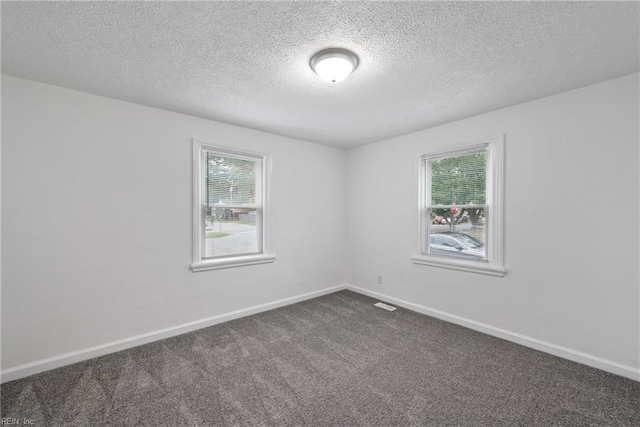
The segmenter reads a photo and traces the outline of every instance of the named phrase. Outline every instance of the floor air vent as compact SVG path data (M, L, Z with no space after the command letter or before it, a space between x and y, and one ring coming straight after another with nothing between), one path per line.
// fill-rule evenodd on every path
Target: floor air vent
M388 311L392 311L396 310L396 307L380 302L378 302L374 304L376 306L384 309Z

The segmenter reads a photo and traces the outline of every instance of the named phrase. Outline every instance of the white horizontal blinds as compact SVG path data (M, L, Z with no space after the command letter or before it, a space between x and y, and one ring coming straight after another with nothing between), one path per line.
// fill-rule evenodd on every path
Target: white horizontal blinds
M210 206L217 204L222 204L231 206L244 205L255 205L256 201L256 164L257 160L233 157L209 150L204 150L204 156L207 162L205 192L207 205Z
M443 158L430 159L431 185L431 196L430 205L445 205L449 206L453 204L460 205L466 204L477 205L484 205L486 201L486 150Z
M259 253L262 252L262 241L261 237L262 223L261 207L262 199L262 158L257 158L212 150L204 149L201 154L202 166L201 198L203 209L201 257L207 259Z
M428 231L428 240L425 244L428 254L474 260L487 260L486 241L486 228L488 211L487 198L487 149L482 149L459 154L425 159L427 175L426 220Z

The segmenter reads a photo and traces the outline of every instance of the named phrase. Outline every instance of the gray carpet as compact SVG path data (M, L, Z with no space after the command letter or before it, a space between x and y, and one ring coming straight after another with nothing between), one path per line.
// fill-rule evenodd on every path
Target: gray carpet
M527 426L640 426L640 383L635 382L403 309L389 312L373 306L375 300L349 291L344 291L18 380L1 385L2 416L34 419L34 425L113 426L130 425L163 426Z

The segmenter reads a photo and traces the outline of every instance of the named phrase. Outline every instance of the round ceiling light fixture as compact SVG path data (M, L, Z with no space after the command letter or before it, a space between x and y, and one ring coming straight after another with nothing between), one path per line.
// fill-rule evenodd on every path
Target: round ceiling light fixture
M310 66L318 75L322 79L330 83L337 83L345 80L358 65L358 59L355 54L347 50L339 48L329 48L316 53L311 59Z

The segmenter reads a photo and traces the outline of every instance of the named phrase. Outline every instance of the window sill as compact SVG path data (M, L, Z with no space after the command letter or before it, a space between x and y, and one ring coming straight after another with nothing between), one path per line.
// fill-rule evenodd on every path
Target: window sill
M497 266L479 262L469 261L454 260L437 257L422 255L415 255L411 257L413 263L418 264L450 269L469 272L502 277L506 275L506 269Z
M192 272L198 272L202 271L220 269L237 267L251 265L270 263L274 262L276 257L275 255L260 254L250 255L203 261L191 264L190 268Z

